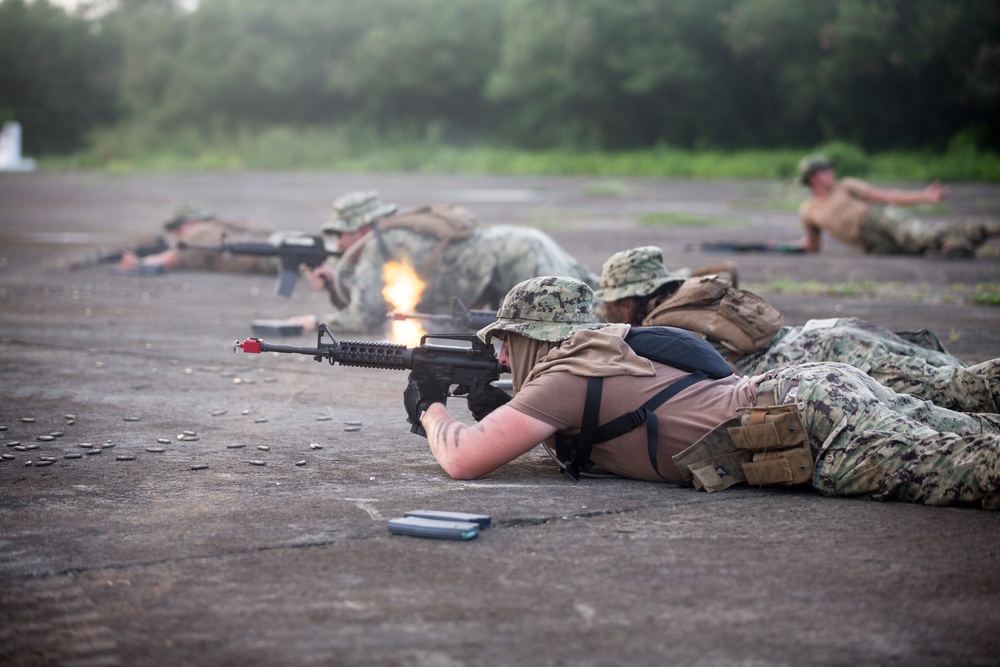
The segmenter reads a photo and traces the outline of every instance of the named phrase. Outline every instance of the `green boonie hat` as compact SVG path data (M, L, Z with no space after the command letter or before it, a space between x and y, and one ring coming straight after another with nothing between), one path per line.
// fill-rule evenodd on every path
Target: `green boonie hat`
M593 292L588 284L569 277L544 276L529 279L519 283L510 290L497 314L497 321L480 330L477 335L484 343L489 343L494 333L499 330L516 333L537 340L553 342L563 340L580 330L602 328L611 325L597 321L593 311Z
M213 212L205 209L202 209L190 203L185 203L175 208L173 215L163 226L166 231L174 231L181 227L185 222L213 220L215 216Z
M798 164L798 182L802 185L808 185L808 182L812 175L821 170L833 168L828 159L822 154L816 153L805 156Z
M684 278L670 275L663 262L662 250L655 246L644 246L616 253L604 263L598 290L595 293L595 298L605 303L629 297L639 297L651 295L666 284L683 282Z
M354 232L376 219L389 215L397 211L398 206L394 204L383 204L377 191L360 191L346 194L336 199L333 203L334 215L329 222L324 225L322 229L324 233L336 234Z

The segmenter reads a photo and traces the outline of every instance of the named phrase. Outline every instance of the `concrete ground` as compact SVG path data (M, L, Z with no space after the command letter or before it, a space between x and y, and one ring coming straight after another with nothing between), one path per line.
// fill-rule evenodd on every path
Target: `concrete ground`
M967 302L973 285L1000 283L1000 248L994 243L971 260L864 256L831 240L821 256L721 255L686 249L692 241L798 238L794 203L803 193L780 183L264 173L125 176L33 173L0 174L0 439L36 449L0 448L14 458L0 461L0 665L665 665L996 665L1000 655L1000 516L981 510L825 498L809 490L737 489L710 495L665 485L619 480L569 481L537 450L478 482L451 481L437 467L424 440L409 433L401 403L405 374L316 364L309 357L232 355L232 340L250 335L249 320L321 311L325 300L301 281L290 301L274 296L270 277L178 273L162 276L115 276L100 266L69 272L68 262L154 234L177 204L192 200L229 217L260 220L278 229L316 230L342 192L373 188L404 208L445 200L466 205L485 220L542 227L597 272L610 253L637 245L660 244L673 268L736 260L742 284L759 287L793 325L814 317L856 315L895 330L929 328L966 362L1000 357L1000 308ZM423 507L492 514L496 526L467 543L389 535L386 520ZM946 208L933 211L942 222L1000 211L1000 186L957 185ZM676 223L678 215L702 219L700 226L642 224L644 218ZM818 292L820 282L850 287L835 295ZM776 293L779 285L802 284L801 293Z

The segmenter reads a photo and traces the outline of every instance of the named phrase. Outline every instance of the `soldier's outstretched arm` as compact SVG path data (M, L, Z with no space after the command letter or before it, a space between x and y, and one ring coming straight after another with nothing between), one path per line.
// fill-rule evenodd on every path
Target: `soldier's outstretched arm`
M922 190L887 189L868 185L856 193L860 198L873 203L900 206L907 206L919 204L938 203L950 194L950 188L941 185L940 181L936 180Z
M456 479L477 479L497 469L532 449L539 443L555 433L556 427L506 405L499 407L475 425L469 426L453 418L443 403L432 403L423 414L421 423L427 434L432 454L448 475Z

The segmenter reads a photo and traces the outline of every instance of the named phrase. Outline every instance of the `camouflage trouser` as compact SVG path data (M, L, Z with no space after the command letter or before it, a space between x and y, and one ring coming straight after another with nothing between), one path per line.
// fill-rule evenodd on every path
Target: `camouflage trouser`
M488 288L487 301L498 307L509 290L515 285L527 279L540 276L551 275L575 278L587 283L596 290L601 279L585 265L567 252L550 237L537 229L508 226L495 226L483 231L483 237L497 257L495 268Z
M913 216L906 210L892 206L871 206L863 224L865 243L865 252L871 254L920 254L926 251L936 251L941 249L942 242L947 239L968 243L977 248L986 238L983 225L976 223L964 223L945 225L932 225Z
M1000 359L967 368L961 360L943 351L922 346L869 322L855 318L840 318L828 320L811 320L802 327L783 327L768 346L733 363L738 373L751 376L761 374L769 370L807 362L838 362L855 366L898 393L907 393L955 411L1000 413Z
M1000 415L968 414L947 410L905 394L898 394L874 381L856 368L844 364L820 363L799 365L768 373L759 387L759 394L771 392L777 401L798 402L816 462L814 486L825 495L859 495L881 500L890 499L934 505L980 504L987 509L1000 509Z

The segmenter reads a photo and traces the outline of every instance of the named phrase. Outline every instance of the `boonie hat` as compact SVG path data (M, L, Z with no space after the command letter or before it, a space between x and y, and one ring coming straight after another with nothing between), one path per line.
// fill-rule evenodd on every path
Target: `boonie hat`
M175 208L172 216L163 226L166 231L174 231L180 228L184 223L196 221L205 221L214 219L215 215L212 211L206 209L202 209L190 203L185 203Z
M536 340L553 342L563 340L580 330L602 328L611 325L597 321L593 311L593 292L589 285L581 281L566 277L545 276L528 279L517 284L508 292L497 314L497 321L480 330L477 336L488 344L496 331L503 331L517 333Z
M654 293L665 284L684 282L684 278L672 275L668 272L663 262L662 250L655 246L644 246L615 253L603 265L599 286L595 293L595 298L605 303L625 298L646 296Z
M383 204L377 191L360 191L346 194L336 199L333 203L334 215L329 222L324 225L322 229L324 233L336 234L354 232L376 219L392 214L398 210L398 206L394 204Z
M809 178L818 171L832 168L831 164L823 154L815 153L806 156L799 161L798 168L798 180L801 185L808 185Z

